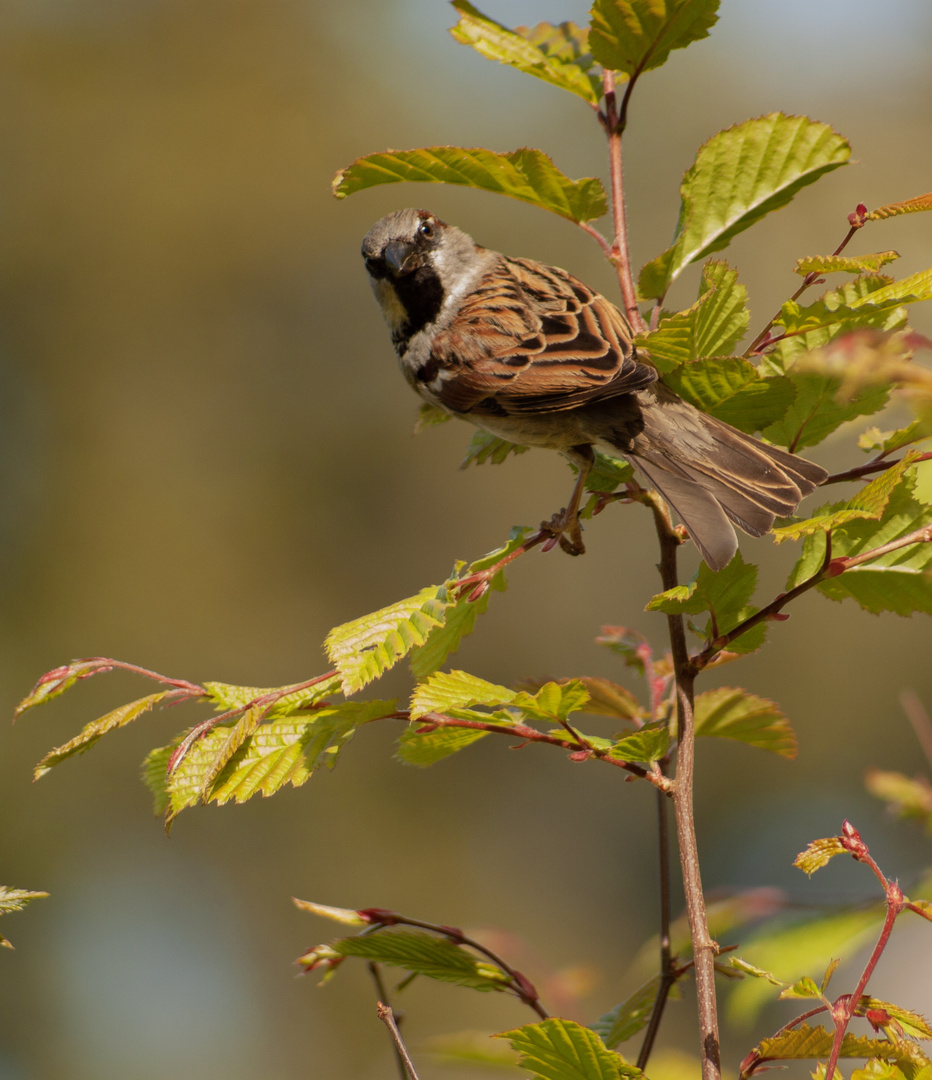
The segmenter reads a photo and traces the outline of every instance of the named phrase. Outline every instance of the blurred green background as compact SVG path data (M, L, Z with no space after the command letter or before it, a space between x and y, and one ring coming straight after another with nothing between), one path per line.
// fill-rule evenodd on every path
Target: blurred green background
M112 655L185 678L277 686L324 671L321 643L329 627L410 594L564 504L571 476L556 456L535 451L501 467L456 471L470 431L455 423L411 439L416 403L401 378L359 260L359 242L374 219L402 205L428 206L490 247L563 265L613 296L613 276L592 241L568 223L495 195L442 188L385 186L337 203L328 190L333 172L366 152L439 143L544 148L570 176L605 174L602 136L582 103L454 44L451 8L435 0L6 0L0 6L0 595L0 714L7 715L40 673L74 656ZM94 716L147 690L134 679L114 674L89 682L0 735L0 882L53 894L0 926L18 948L0 956L0 1080L379 1078L396 1075L365 972L348 968L325 990L293 975L290 960L334 930L291 907L290 895L343 906L385 906L449 924L491 928L557 1012L589 1020L631 990L626 968L656 919L652 792L537 747L510 754L503 739L421 772L392 762L389 725L363 730L333 772L267 801L186 812L167 840L138 779L138 762L198 713L151 714L32 787L31 765ZM870 207L932 189L932 6L910 0L723 0L720 26L638 87L626 148L632 242L637 265L666 247L676 219L678 182L699 144L720 128L776 108L828 121L852 141L856 164L834 173L734 244L727 257L742 269L758 327L795 288L794 259L833 250L857 201ZM932 854L921 834L888 822L861 785L868 764L914 771L923 763L897 699L907 686L932 705L928 623L865 614L809 595L772 631L769 649L713 677L777 699L799 731L802 752L794 765L738 746L701 746L697 818L709 887L779 885L803 902L870 895L868 874L834 864L810 884L789 865L804 844L853 818L886 870L907 882ZM593 639L604 622L636 627L663 646L663 618L642 613L657 584L648 514L614 506L589 527L585 559L532 555L521 562L454 664L505 684L525 675L603 674L639 686ZM416 984L406 994L411 1046L442 1030L500 1030L531 1019L515 1005L446 986ZM897 932L874 991L920 1010L932 1001L932 934L922 927ZM925 214L873 226L850 250L900 250L900 276L932 265L932 220ZM487 0L488 13L511 24L587 17L575 1ZM764 562L762 596L779 591L794 553L744 539L745 557ZM844 429L815 455L831 468L862 459ZM664 1043L692 1050L690 1007L678 1005ZM777 1010L758 1029L729 1036L729 1061L791 1013ZM377 692L406 694L406 676L395 672ZM697 278L688 276L671 301L691 303ZM470 1075L424 1064L425 1077ZM915 325L932 334L932 313L918 310Z

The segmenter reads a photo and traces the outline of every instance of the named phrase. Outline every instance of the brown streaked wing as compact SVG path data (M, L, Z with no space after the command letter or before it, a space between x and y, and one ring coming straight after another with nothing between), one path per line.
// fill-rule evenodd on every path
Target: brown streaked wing
M628 323L614 305L567 272L529 260L502 258L463 303L453 323L434 340L433 353L440 363L457 373L445 381L439 395L445 405L458 411L469 411L474 405L491 397L507 412L538 413L571 409L592 400L638 390L654 381L657 373L633 359Z

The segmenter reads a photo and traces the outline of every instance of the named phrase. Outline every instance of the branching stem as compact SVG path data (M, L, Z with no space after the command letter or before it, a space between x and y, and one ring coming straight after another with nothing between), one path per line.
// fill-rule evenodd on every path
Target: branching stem
M770 320L754 340L744 355L748 357L754 355L761 346L769 342L770 331L780 313L778 312ZM832 254L833 257L841 253L856 233L863 226L864 221L854 215L849 215L849 221L851 225L847 234ZM805 276L801 285L791 297L789 301L795 301L813 284L818 280L820 275L816 272L811 272Z
M417 717L414 722L418 724L421 731L428 732L439 727L469 729L503 735L520 740L519 747L528 743L541 743L558 746L578 756L575 760L592 758L620 768L639 778L648 780L663 791L669 791L672 786L667 778L656 774L635 763L611 756L609 751L593 745L584 740L564 738L521 724L506 724L447 716L441 713L431 712ZM389 714L381 719L398 719L411 722L412 718L410 711L402 710Z
M688 652L682 615L670 613L667 617L675 675L677 710L677 751L673 795L675 817L687 914L693 947L697 992L703 1080L721 1080L721 1067L714 964L718 949L709 932L702 885L693 810L694 733L694 682L698 669L691 663ZM677 551L681 538L672 525L666 505L659 496L652 495L650 500L661 550L660 570L664 591L671 589L678 585Z

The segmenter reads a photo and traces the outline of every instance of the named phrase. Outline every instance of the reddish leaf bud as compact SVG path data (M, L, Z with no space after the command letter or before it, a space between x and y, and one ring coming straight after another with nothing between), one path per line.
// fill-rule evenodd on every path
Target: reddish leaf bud
M399 917L398 914L388 909L374 908L367 909L357 909L357 915L369 923L387 926L395 925Z

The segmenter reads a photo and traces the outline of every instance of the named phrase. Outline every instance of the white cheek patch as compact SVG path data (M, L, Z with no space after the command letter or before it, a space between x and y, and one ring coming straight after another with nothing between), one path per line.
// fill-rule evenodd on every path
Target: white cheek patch
M393 332L400 330L408 319L407 312L400 301L394 288L388 280L383 279L370 278L373 291L379 304L386 322Z

